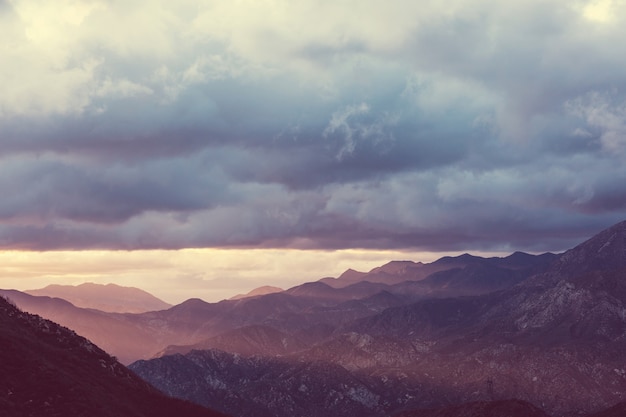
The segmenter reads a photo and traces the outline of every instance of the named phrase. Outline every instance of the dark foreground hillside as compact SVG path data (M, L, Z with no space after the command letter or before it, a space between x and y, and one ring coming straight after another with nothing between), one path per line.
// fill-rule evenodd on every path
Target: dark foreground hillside
M622 417L626 416L626 402L622 402L608 409L594 414L587 417Z
M513 399L508 400L472 402L460 405L431 409L415 410L403 412L394 417L549 417L544 411L529 403L524 401Z
M218 417L222 414L185 402L167 397L143 381L113 358L86 339L63 327L37 316L22 312L0 296L0 414L4 417L61 417L87 416L92 417L168 417L172 416L199 417Z

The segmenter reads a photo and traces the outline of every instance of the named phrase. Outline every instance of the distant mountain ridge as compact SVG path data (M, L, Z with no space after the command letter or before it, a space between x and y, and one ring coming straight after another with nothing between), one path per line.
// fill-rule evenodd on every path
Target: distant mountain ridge
M191 299L168 309L135 314L109 313L77 307L58 298L43 297L5 290L0 291L11 298L23 309L44 316L71 328L95 342L127 364L139 359L145 359L171 351L185 352L198 347L224 347L225 338L217 339L223 334L231 340L238 337L242 340L249 340L248 345L237 343L239 351L248 354L279 354L280 350L270 344L253 342L243 330L240 336L235 335L248 326L269 326L284 334L290 342L284 350L284 354L320 342L310 334L320 335L317 329L324 329L325 336L354 320L376 314L389 307L404 305L420 299L436 297L447 297L486 293L511 286L548 264L549 259L558 255L517 255L505 258L484 258L467 255L443 258L431 264L416 263L409 261L394 261L373 270L373 274L349 272L343 273L356 277L351 284L335 288L327 284L328 280L305 283L283 291L212 303ZM369 276L376 276L387 282L369 282ZM425 277L423 272L436 264L430 271L438 271ZM420 281L402 281L410 278L420 278ZM412 273L417 269L421 271L418 275ZM256 352L249 350L256 346Z
M141 313L151 311L164 310L171 307L171 305L159 299L146 291L132 287L125 287L110 283L105 285L92 283L84 283L76 286L51 284L44 288L24 291L25 293L36 296L44 296L61 298L70 302L78 307L96 309L102 311L116 313Z
M496 268L505 271L527 271L527 275L538 271L549 264L560 255L546 253L539 255L533 255L522 252L516 252L508 256L501 258L497 257L487 258L465 254L454 257L450 256L443 257L431 263L427 263L408 261L392 261L379 267L374 268L368 272L362 272L349 269L337 278L324 278L318 281L337 289L348 287L357 283L365 282L385 284L391 286L409 282L418 282L426 279L438 273L442 276L446 271L461 270L471 267L475 268L484 267Z
M245 294L238 294L228 299L235 300L251 297L255 297L259 296L266 295L278 292L282 292L283 290L282 288L271 286L263 286L256 288Z

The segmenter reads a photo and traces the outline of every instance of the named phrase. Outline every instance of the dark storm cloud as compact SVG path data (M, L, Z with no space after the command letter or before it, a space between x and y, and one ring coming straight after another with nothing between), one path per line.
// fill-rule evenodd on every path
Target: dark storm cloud
M0 30L4 38L0 104L0 235L2 246L39 249L70 248L171 248L215 246L326 248L417 248L431 250L560 250L578 242L581 238L626 217L626 60L624 7L616 2L534 1L503 5L480 1L439 3L395 1L384 6L373 1L321 5L310 1L283 6L254 2L244 6L214 3L149 6L137 0L122 15L115 5L87 2L61 3L55 8L35 8L27 2L0 3Z
M41 156L34 158L18 156L3 160L3 170L6 175L0 181L0 192L7 197L0 211L0 218L7 220L18 219L29 219L38 222L52 222L59 220L68 220L87 223L120 223L147 211L184 213L196 210L207 209L233 199L228 190L219 179L219 173L214 172L208 167L202 170L202 162L190 157L184 160L169 159L151 160L136 166L121 164L102 164L96 165L92 162L76 160L71 157L60 157Z

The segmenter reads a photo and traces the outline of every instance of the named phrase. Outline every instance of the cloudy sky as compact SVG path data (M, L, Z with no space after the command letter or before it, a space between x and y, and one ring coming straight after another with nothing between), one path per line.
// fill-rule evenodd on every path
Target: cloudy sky
M152 259L196 257L205 261L196 271L198 286L170 274L170 288L208 288L217 284L201 274L228 257L231 270L244 256L308 259L318 254L325 262L365 259L370 263L399 254L458 252L487 253L561 251L626 217L626 14L625 0L430 1L308 0L159 1L0 0L0 245L9 264L17 258L44 265L57 250L73 259ZM2 273L6 284L16 282L9 268Z

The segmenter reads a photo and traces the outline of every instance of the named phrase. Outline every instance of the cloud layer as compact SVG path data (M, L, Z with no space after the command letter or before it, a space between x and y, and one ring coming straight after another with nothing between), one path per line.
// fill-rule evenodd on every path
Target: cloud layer
M213 247L422 249L426 250L561 250L626 217L626 5L625 1L532 1L503 4L479 0L446 2L306 1L100 1L62 0L46 6L26 0L0 1L0 203L0 246L23 249L131 249Z

